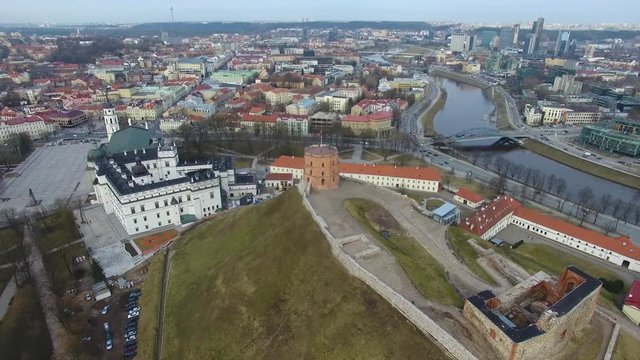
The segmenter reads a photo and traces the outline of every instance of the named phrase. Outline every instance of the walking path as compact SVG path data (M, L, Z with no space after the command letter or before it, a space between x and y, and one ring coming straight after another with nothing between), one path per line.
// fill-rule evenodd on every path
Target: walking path
M17 286L14 278L12 277L0 295L0 321L3 319L8 310L10 306L10 302L17 292Z
M57 311L56 304L56 295L53 293L51 284L46 272L43 261L43 256L40 250L36 245L29 228L25 226L24 233L24 239L26 246L30 246L32 250L31 255L30 270L34 285L40 297L40 303L51 340L53 348L53 357L57 359L63 359L68 355L67 346L67 341L68 333L56 315Z

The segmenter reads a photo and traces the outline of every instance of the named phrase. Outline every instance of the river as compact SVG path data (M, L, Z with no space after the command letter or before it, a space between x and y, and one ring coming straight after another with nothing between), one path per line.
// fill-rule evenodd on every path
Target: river
M436 116L434 120L434 127L436 132L442 135L449 136L469 129L483 127L495 128L495 123L489 122L487 115L493 111L494 106L490 99L485 96L482 90L476 87L444 78L435 78L447 92L447 100L443 108ZM634 189L588 174L564 165L525 149L519 148L510 150L499 150L506 159L533 169L538 169L546 176L553 174L557 178L561 178L565 180L568 186L567 191L571 198L575 199L577 192L585 186L589 186L593 189L596 199L605 193L611 194L615 199L619 198L629 202L635 191Z

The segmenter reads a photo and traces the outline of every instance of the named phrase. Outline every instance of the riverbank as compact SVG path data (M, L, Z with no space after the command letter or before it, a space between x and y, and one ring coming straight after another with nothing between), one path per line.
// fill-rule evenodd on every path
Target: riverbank
M446 78L452 80L474 86L483 89L490 87L489 85L481 81L472 78L466 75L448 71L444 71L439 69L429 70L429 75Z
M430 105L428 109L421 115L420 120L423 125L423 131L425 136L431 136L431 137L436 135L434 124L434 119L437 114L444 106L446 102L447 98L447 93L444 89L440 89L440 94L438 98L434 103Z
M531 139L527 139L523 141L523 147L538 154L565 165L592 175L635 189L640 190L640 178L588 161L555 148Z

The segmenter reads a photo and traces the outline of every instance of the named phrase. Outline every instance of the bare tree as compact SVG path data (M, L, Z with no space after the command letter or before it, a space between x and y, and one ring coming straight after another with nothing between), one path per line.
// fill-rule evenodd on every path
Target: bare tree
M577 194L577 203L578 207L576 215L580 218L580 226L582 226L584 221L589 214L593 211L593 202L594 204L593 197L594 197L593 193L593 189L589 186L584 186Z
M617 199L616 199L612 205L612 211L613 217L619 219L620 212L623 210L625 204L623 200L619 198Z
M604 224L603 228L605 231L607 236L608 235L617 231L617 226L618 220L616 219L614 220L613 220Z
M490 180L489 184L496 193L496 194L500 195L505 193L507 180L505 175L501 175L497 177L494 177Z
M613 202L613 197L608 193L603 193L599 198L599 200L597 204L594 209L595 211L595 215L594 224L597 223L597 220L600 213L606 213L607 211L611 206Z
M548 178L546 182L546 190L548 193L552 193L553 189L555 186L556 182L556 178L555 174L551 174Z

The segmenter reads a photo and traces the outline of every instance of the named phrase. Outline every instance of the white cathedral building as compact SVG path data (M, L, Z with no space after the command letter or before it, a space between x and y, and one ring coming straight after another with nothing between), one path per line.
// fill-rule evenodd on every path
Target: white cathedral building
M108 103L103 111L107 135L109 141L90 153L88 159L95 172L96 177L93 183L97 202L101 204L107 214L114 214L130 236L165 227L178 227L209 216L222 209L226 198L240 198L248 194L256 195L257 189L255 174L235 174L231 157L188 162L180 161L175 144L168 144L161 138L154 138L152 133L147 127L131 126L121 129L114 107Z

